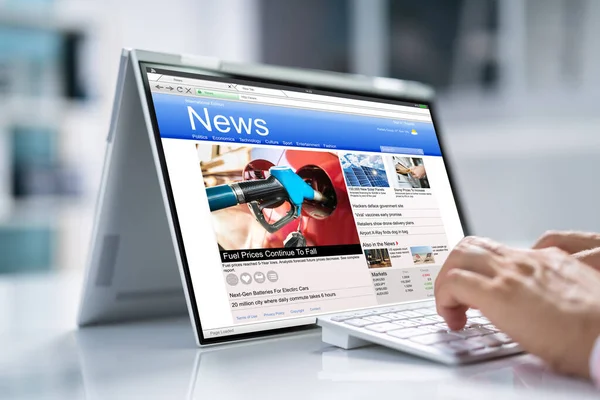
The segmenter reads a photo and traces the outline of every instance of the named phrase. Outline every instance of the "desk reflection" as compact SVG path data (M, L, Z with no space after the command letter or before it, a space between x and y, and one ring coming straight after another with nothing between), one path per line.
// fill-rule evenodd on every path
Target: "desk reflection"
M597 393L589 383L558 376L551 372L536 358L526 355L463 367L450 368L381 347L374 346L348 351L327 346L321 342L319 331L301 333L296 335L201 349L196 348L188 321L165 321L92 328L73 332L80 365L81 390L87 399L167 398L172 399L220 399L257 398L263 399L350 398L367 398L377 394L397 398L470 399L476 396L489 400L497 398L532 399L572 398L575 392L578 398L597 398ZM77 376L75 367L72 375Z

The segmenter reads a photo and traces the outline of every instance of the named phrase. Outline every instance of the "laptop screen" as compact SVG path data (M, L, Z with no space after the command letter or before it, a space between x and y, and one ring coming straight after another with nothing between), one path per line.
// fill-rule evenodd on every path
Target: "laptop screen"
M151 113L156 132L185 270L203 343L226 340L241 335L314 323L318 315L432 298L434 279L452 247L464 236L462 226L428 104L377 98L238 79L197 74L159 66L143 65Z

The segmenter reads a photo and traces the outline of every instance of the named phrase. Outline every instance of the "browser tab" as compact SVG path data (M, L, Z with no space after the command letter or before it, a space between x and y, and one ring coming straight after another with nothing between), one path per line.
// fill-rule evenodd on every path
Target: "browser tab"
M230 90L235 90L231 84L219 82L187 78L174 76L170 76L162 75L158 80L162 83L181 84L185 85L198 86L202 87L219 89Z
M156 81L162 76L161 74L153 73L147 73L148 80L151 81Z
M281 90L265 88L261 88L252 86L241 85L237 85L236 88L237 91L253 94L251 93L258 94L268 95L275 96L280 96L287 97L283 91Z

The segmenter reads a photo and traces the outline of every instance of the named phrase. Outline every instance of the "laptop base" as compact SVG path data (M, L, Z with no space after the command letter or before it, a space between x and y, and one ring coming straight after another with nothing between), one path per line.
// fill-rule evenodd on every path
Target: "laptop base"
M79 326L154 317L181 315L187 314L187 309L179 271L151 146L133 70L135 66L127 52L122 56L113 114L107 144L104 167L96 211L94 229L78 319Z

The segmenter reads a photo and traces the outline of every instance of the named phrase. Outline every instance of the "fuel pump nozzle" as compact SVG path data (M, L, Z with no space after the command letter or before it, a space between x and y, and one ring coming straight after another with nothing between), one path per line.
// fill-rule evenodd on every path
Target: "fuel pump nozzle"
M269 169L270 175L267 179L255 180L239 182L207 188L210 209L213 211L237 205L247 203L257 220L268 232L273 233L300 216L303 200L312 200L324 202L328 199L321 193L315 190L309 185L288 166L274 166ZM262 211L266 208L272 208L284 201L290 203L290 209L286 215L272 224L268 223Z

